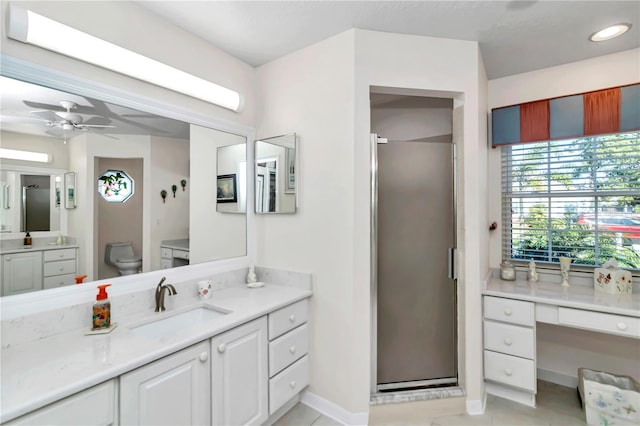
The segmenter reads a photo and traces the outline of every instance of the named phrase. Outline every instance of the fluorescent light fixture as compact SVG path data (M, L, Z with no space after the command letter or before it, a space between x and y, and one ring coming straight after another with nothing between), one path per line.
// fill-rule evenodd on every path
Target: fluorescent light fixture
M218 105L236 112L242 110L244 102L242 97L239 93L187 73L162 63L90 35L25 9L11 5L9 16L8 37L26 43L31 44L141 80Z
M0 158L5 159L28 161L47 163L50 162L50 158L49 154L45 153L34 152L1 148L0 149Z
M625 33L631 28L631 24L627 23L620 23L603 29L593 34L589 37L589 40L596 42L609 40L619 36Z

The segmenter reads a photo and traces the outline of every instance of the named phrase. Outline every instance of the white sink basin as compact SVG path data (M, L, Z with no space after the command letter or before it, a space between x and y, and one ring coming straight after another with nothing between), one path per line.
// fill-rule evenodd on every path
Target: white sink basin
M130 328L133 331L152 338L159 338L176 333L202 323L223 317L229 313L215 309L211 307L199 307L185 312L155 320L139 325Z

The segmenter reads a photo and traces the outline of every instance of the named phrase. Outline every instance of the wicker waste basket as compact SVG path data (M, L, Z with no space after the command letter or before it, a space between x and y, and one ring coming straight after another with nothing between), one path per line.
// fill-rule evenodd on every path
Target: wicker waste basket
M619 376L604 372L596 371L583 368L578 368L579 393L586 416L586 422L590 425L640 425L640 383L632 377L626 376Z

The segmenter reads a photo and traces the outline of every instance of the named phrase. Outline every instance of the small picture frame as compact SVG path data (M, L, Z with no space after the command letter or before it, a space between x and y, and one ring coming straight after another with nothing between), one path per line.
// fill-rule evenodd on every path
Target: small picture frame
M295 148L286 148L286 155L285 164L287 168L285 175L285 193L295 193L296 183L296 152Z
M236 178L236 174L228 174L224 175L217 175L217 203L233 203L237 202L237 193Z
M75 193L76 185L76 172L68 172L64 174L64 207L67 209L72 209L76 208L76 191Z

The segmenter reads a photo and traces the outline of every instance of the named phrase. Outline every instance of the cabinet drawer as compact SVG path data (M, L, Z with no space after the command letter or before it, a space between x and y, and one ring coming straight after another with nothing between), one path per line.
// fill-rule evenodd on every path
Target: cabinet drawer
M513 323L517 324L533 326L535 322L535 312L534 303L516 300L485 296L484 299L484 317L500 321Z
M281 336L275 340L269 343L269 376L271 377L301 357L308 353L309 339L307 323Z
M76 259L76 249L60 249L58 250L44 250L44 262L64 260L72 259Z
M535 340L533 328L530 328L484 320L484 348L490 350L525 358L534 359L535 355Z
M189 258L189 251L181 250L175 250L174 248L172 255L173 258L176 258L188 260Z
M64 275L59 275L55 276L45 277L43 281L43 289L55 288L63 286L75 284L75 274L66 274Z
M116 409L117 391L115 380L111 380L71 396L7 423L7 425L50 425L54 424L61 425L108 425L117 424L117 413Z
M172 260L170 259L166 259L162 258L161 261L160 268L163 269L167 269L172 268Z
M308 356L303 357L292 365L284 370L269 381L269 414L271 415L285 403L302 390L308 384L309 376Z
M65 261L48 262L44 263L44 277L53 276L67 274L74 274L76 264L75 260L63 260Z
M558 324L584 329L597 331L640 339L640 318L605 313L580 310L560 307L558 310Z
M308 300L305 299L269 314L269 334L269 341L302 324L306 322L308 317Z
M485 350L484 353L484 361L485 379L502 383L523 389L536 392L536 382L535 365L534 361L513 356L507 355Z
M172 250L173 249L162 247L161 248L161 258L170 259L173 257Z

